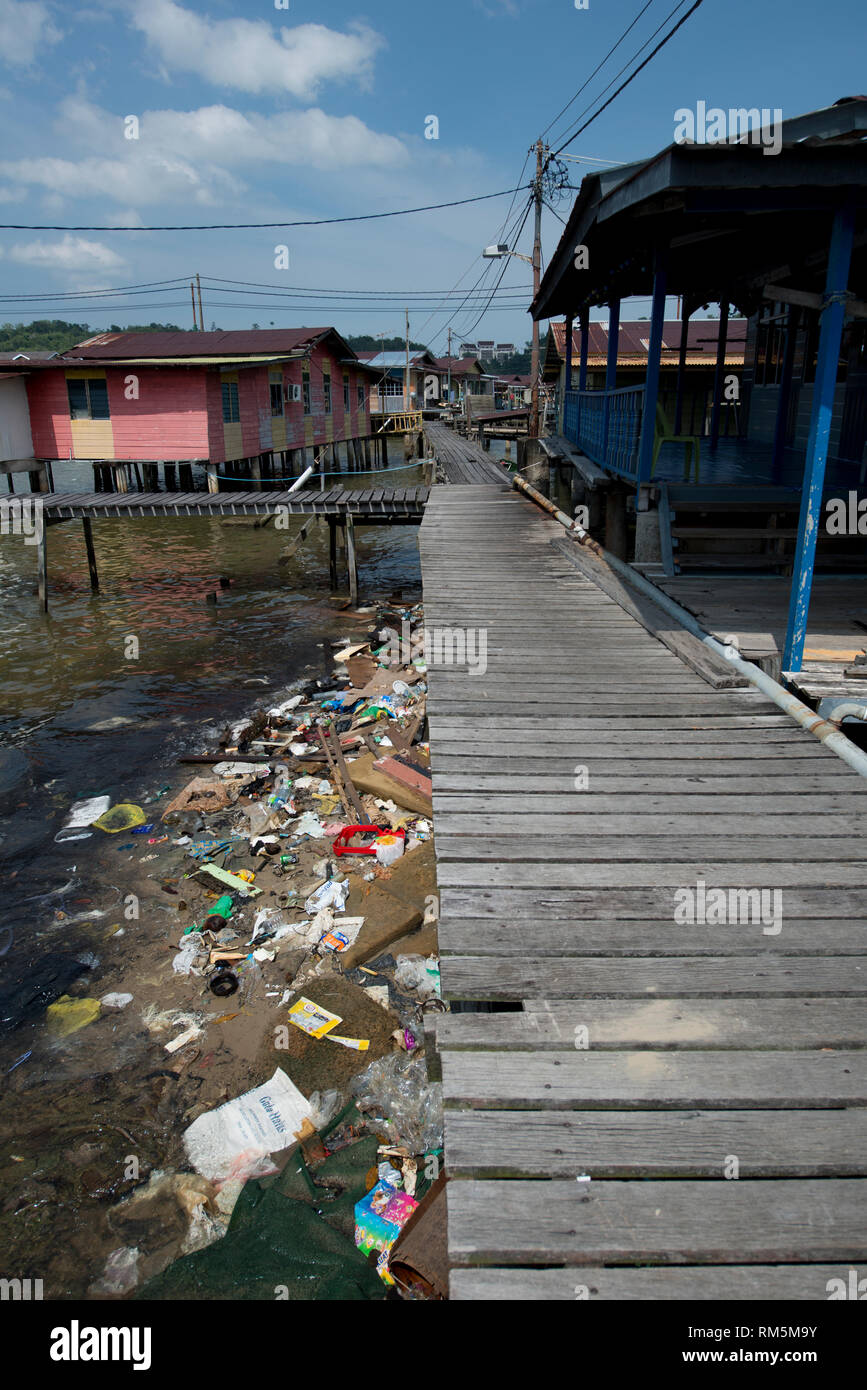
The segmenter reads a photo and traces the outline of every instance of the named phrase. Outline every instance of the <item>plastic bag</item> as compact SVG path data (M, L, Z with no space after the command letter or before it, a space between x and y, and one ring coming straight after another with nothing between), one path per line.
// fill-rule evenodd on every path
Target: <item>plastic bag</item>
M344 911L350 887L348 880L339 881L335 879L329 879L315 890L305 901L305 911L311 914L316 914L326 908L339 912Z
M425 1062L406 1053L397 1052L372 1062L352 1083L352 1091L356 1096L359 1110L380 1111L385 1118L371 1123L377 1133L383 1132L391 1143L405 1146L413 1156L442 1146L443 1129L441 1083L429 1083Z
M397 957L397 966L394 977L395 985L403 992L415 992L423 999L437 996L440 990L439 967L435 956L428 959L420 955L402 954Z
M321 1092L316 1090L309 1096L308 1103L311 1109L310 1122L317 1131L326 1127L339 1112L343 1103L340 1092L332 1090Z

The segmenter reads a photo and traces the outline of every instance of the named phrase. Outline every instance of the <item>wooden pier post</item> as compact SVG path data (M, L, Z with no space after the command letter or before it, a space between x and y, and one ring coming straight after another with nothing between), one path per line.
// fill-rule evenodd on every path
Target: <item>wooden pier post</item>
M358 583L357 558L354 529L354 519L351 514L347 514L345 528L345 533L347 556L347 564L349 580L350 600L353 607L358 607Z
M192 464L188 463L180 463L178 466L179 479L181 491L190 492L194 491Z
M92 533L92 525L89 517L82 517L82 524L88 563L91 589L93 593L99 593L99 580Z
M256 456L250 459L251 477L254 491L261 491L262 487L262 479L261 456Z
M219 480L217 470L217 465L209 460L207 466L207 480L209 493L217 493L219 490Z
M117 492L125 494L129 491L129 482L126 470L126 465L123 464L115 466L113 470L116 487Z
M618 558L625 560L628 554L627 502L627 489L621 485L615 485L607 492L605 522L605 547Z
M40 524L37 545L37 576L39 607L43 613L48 613L47 576L47 544L48 528L44 518L40 518Z
M337 517L327 517L329 529L329 566L330 586L332 591L336 590L338 586L337 561Z
M176 467L174 463L164 463L164 470L165 487L167 491L177 491L176 472Z
M145 463L143 467L145 490L149 492L154 492L158 491L158 474L159 467L158 463Z

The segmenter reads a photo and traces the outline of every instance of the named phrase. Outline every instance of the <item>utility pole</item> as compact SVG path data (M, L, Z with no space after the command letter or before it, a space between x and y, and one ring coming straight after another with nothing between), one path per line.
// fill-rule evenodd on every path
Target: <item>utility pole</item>
M541 278L541 229L542 207L542 179L544 168L544 147L541 137L536 144L536 176L534 186L535 214L535 233L533 251L533 273L534 301L538 295ZM532 328L531 391L531 413L529 434L531 438L539 438L539 343L539 322L534 318Z
M448 334L448 377L447 398L447 402L451 404L451 383L452 379L451 370L451 363L452 351L451 346L452 332L449 327Z
M196 306L195 289L192 280L190 286L193 317L193 329L195 332L198 328L198 322Z
M405 396L405 412L409 413L410 405L410 372L409 317L408 308L405 309L406 329L406 360L405 383L404 398Z
M199 325L201 331L204 332L204 325L200 279L198 271L196 274L196 282L198 297Z

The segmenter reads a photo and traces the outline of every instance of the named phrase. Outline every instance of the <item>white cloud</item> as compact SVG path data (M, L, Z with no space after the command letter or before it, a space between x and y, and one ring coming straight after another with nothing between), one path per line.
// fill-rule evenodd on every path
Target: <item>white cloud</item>
M60 241L50 242L40 239L14 245L8 252L9 259L28 265L67 272L77 272L96 269L117 269L125 264L124 259L104 244L67 233Z
M364 85L370 80L373 58L385 41L372 30L360 24L352 26L352 32L342 33L312 22L293 27L283 24L275 27L263 19L207 19L170 0L149 0L133 9L130 22L154 45L167 69L193 72L213 83L254 93L269 91L288 92L301 99L310 99L323 81L355 80Z
M0 175L25 183L44 186L55 196L78 199L104 197L134 206L186 200L202 206L220 201L216 195L236 194L241 187L221 171L197 169L184 159L164 156L154 150L129 155L126 159L89 157L79 161L57 157L46 157L0 163Z
M318 108L266 116L217 105L189 111L159 110L141 114L138 140L125 140L123 118L98 107L79 95L61 103L57 130L69 141L94 152L81 159L53 156L0 162L0 175L19 184L38 185L61 198L109 198L132 208L180 201L206 207L236 197L246 191L242 174L253 166L286 165L329 171L372 169L388 170L410 164L408 148L397 138L377 133L355 116L331 117Z
M29 66L43 46L58 42L62 35L52 22L47 6L39 0L0 0L0 60L9 65Z
M142 118L141 135L143 147L152 144L164 154L181 150L192 160L206 159L226 165L243 167L251 163L300 165L324 170L363 165L393 167L409 162L409 154L402 142L394 137L376 133L356 116L333 117L318 108L269 115L246 114L222 104L185 112L169 110L150 112Z

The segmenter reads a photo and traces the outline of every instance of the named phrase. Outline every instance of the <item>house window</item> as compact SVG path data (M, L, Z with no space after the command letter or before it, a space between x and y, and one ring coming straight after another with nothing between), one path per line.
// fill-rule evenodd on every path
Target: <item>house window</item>
M238 386L236 382L223 381L222 386L222 415L224 423L238 423L240 419Z
M332 403L331 380L329 375L323 374L323 382L324 402L325 414L332 414Z
M309 370L304 369L302 373L302 386L303 412L306 416L311 414L311 404L310 381Z
M67 380L68 395L71 419L105 420L110 418L106 378L77 378Z
M756 386L778 385L781 379L785 347L786 323L785 306L774 302L761 310L756 332L756 348L754 382Z
M397 378L388 377L385 380L381 389L381 394L387 397L404 397L404 382Z
M283 391L282 384L275 382L270 382L270 404L272 417L282 417L284 414Z
M351 408L350 399L350 379L348 373L343 373L343 384L344 406L345 411L349 412Z
M365 388L362 384L357 387L357 407L359 411L364 411L366 405L365 394Z

